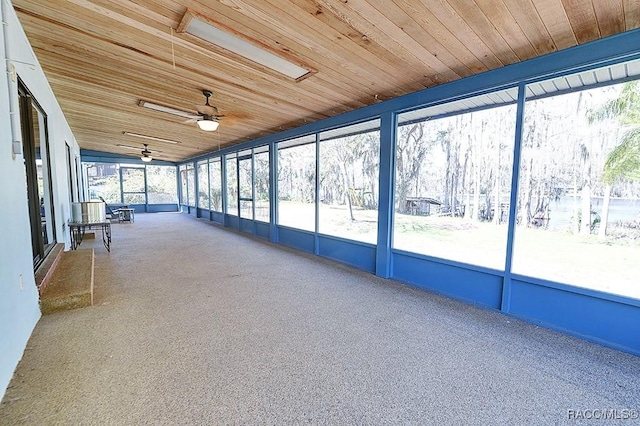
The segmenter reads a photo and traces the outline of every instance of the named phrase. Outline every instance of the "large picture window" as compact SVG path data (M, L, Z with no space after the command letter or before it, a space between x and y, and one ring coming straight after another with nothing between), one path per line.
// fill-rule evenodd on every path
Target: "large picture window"
M372 243L377 243L379 157L380 145L379 120L369 122L325 132L320 134L320 190L319 233Z
M517 226L514 245L513 273L639 298L640 256L640 118L640 85L634 81L627 83L530 100L526 101L520 169Z
M316 171L316 152L315 135L278 143L278 224L310 231L315 231L315 193Z
M394 234L394 248L475 265L504 269L506 257L506 244L515 129L517 89L484 96L410 112L400 115L397 133Z

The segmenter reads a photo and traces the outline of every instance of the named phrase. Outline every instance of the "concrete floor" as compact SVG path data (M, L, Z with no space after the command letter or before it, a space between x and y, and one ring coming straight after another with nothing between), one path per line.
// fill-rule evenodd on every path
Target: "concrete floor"
M179 214L136 215L135 223L113 224L112 253L107 253L99 240L82 244L96 248L96 306L42 317L0 407L0 424L94 424L98 425L151 424L473 424L484 425L581 424L580 415L593 416L599 410L615 410L618 416L640 410L640 358L389 281L330 262L224 230L210 223ZM622 424L639 424L633 419Z

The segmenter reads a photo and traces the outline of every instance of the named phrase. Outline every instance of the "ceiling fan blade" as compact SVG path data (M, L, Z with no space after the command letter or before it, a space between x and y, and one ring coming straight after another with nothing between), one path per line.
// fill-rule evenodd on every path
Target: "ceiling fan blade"
M201 114L210 115L218 115L218 110L216 107L208 105L197 105L196 107L197 111Z

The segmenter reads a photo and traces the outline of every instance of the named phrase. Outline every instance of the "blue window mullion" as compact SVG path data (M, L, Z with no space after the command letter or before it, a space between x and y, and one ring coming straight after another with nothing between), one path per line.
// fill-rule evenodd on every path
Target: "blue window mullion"
M514 140L514 150L512 171L510 201L506 251L505 266L501 305L501 310L505 312L510 312L511 286L511 272L513 256L514 239L517 216L517 208L521 151L521 146L523 134L523 125L525 108L526 92L526 84L520 84L519 86L516 116L516 122Z
M394 175L397 132L397 115L394 113L386 113L381 115L380 138L379 194L378 207L378 234L376 254L376 275L384 278L388 278L392 276L391 254L391 250L393 230L393 204L395 190L394 185L395 176Z

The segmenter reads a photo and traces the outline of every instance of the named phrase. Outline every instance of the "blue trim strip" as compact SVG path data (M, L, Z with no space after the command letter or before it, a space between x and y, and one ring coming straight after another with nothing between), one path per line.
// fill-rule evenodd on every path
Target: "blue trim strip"
M375 246L367 244L359 243L332 237L317 235L318 245L318 255L346 264L371 273L375 273L375 255L376 251Z
M506 248L505 271L501 308L502 312L509 312L511 281L510 277L513 257L513 250L517 213L519 179L519 175L521 160L521 148L522 142L526 95L526 85L522 84L519 88L516 113L515 138L511 182L511 188L509 212Z
M320 242L318 237L320 216L320 157L320 133L317 133L315 140L315 187L314 185L315 195L314 199L315 205L315 221L314 225L315 233L315 237L314 252L317 256L320 252Z
M379 170L378 222L378 234L375 272L377 276L384 278L389 278L392 274L391 251L393 235L394 186L395 184L395 157L397 138L397 115L392 113L386 113L381 116L380 139Z

